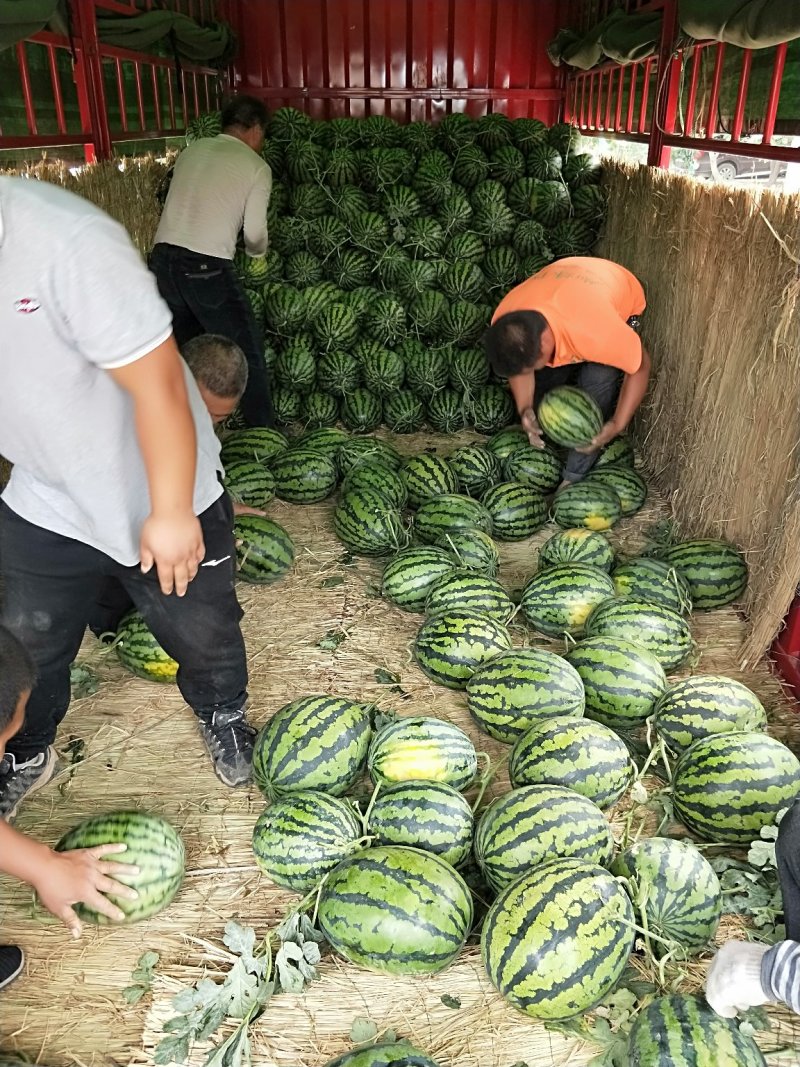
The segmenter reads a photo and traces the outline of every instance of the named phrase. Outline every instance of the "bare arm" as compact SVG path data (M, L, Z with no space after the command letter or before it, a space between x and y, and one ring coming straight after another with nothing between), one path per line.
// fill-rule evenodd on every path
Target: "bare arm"
M243 224L244 243L247 254L253 257L259 257L265 255L268 246L267 213L271 193L272 179L270 170L265 166L252 187L245 206Z
M107 371L118 385L130 394L134 405L137 435L147 474L152 510L141 531L141 566L145 573L156 566L162 591L167 595L174 590L181 597L196 573L205 551L199 522L193 511L193 501L197 447L194 422L189 405L182 363L174 339L170 338L144 356L127 365Z
M613 419L617 434L622 433L628 426L643 400L648 387L652 365L649 353L642 345L642 359L640 367L635 373L626 375L623 382Z
M542 448L544 443L540 429L533 410L535 391L535 372L530 372L512 376L508 380L509 384L521 421L523 428L528 435L531 445L538 448Z

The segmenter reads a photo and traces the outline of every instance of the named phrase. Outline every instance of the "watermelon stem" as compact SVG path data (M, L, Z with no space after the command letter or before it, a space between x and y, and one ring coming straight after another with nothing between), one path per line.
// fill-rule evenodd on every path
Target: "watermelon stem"
M497 768L493 766L490 756L484 752L476 753L478 759L485 761L485 766L478 783L478 792L472 807L473 814L477 811L482 801L487 788L494 777L495 777ZM508 755L500 762L507 762Z
M382 784L379 780L372 793L366 809L361 819L362 828L365 838L371 839L369 829L369 821Z

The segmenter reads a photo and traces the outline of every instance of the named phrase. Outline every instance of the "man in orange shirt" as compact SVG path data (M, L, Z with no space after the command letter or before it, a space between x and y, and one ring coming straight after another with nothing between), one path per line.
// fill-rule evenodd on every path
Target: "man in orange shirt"
M570 451L563 474L564 484L580 481L594 465L598 450L625 430L646 394L652 362L638 335L638 318L647 306L643 289L636 277L618 264L597 257L572 257L556 261L510 291L499 304L483 342L494 373L508 380L524 427L533 446L543 447L541 432L534 413L543 394L557 386L574 384L593 396L606 420L600 432L586 448Z

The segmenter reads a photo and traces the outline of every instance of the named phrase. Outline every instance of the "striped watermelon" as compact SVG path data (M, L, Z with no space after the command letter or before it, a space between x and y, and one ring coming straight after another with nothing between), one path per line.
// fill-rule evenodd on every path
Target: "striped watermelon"
M557 716L581 717L584 710L584 689L579 673L562 657L542 649L526 649L507 652L494 658L474 672L466 687L469 712L480 729L501 742L512 744L537 722Z
M673 798L675 814L691 831L705 840L744 845L758 837L762 827L773 824L778 813L793 802L800 793L800 761L783 743L761 732L733 732L700 738L683 753L673 774Z
M635 770L626 745L613 730L589 719L558 717L546 722L535 723L513 746L509 763L509 775L513 787L537 784L562 785L590 799L602 809L608 808L621 798L633 781Z
M316 364L313 348L313 341L305 335L299 335L286 342L284 349L277 354L274 367L274 376L278 386L304 394L312 390L316 380Z
M512 398L506 387L495 384L489 384L476 390L470 401L469 408L471 422L477 432L489 435L495 433L505 427L515 419L516 413ZM488 316L485 321L481 321L481 329L488 325Z
M552 514L555 521L559 526L565 529L580 527L595 531L604 531L614 526L621 516L621 507L619 498L613 490L596 482L584 481L566 487L556 494L552 508Z
M355 466L364 462L377 461L398 471L402 464L402 458L393 446L387 442L375 437L358 437L347 439L338 450L336 456L341 476L346 475Z
M135 889L138 895L134 901L108 893L109 900L124 913L124 923L136 922L159 913L172 901L182 884L185 866L185 851L183 841L175 829L164 818L141 811L118 811L92 816L65 834L54 847L58 853L110 844L126 844L126 851L120 856L111 857L117 862L137 867L138 874L113 874L114 881ZM73 905L80 918L101 925L114 922L81 902Z
M369 707L340 697L320 695L300 698L281 707L259 731L255 742L253 756L253 779L269 801L284 795L307 790L318 790L333 796L341 796L357 779L365 763L371 735L371 711Z
M292 390L280 387L275 387L272 392L273 409L276 422L283 426L287 426L301 417L303 399L300 394Z
M471 895L464 881L448 863L432 853L400 846L377 846L356 854L340 863L329 876L323 887L318 906L318 925L333 949L352 963L376 971L397 975L418 975L438 972L451 963L463 948L472 924L473 912Z
M253 462L269 465L273 459L289 448L289 442L285 435L274 429L263 427L254 427L235 431L225 438L221 450L221 460L225 469L237 462Z
M322 453L337 462L338 468L338 452L341 445L351 440L350 435L344 430L334 427L322 427L305 432L296 441L297 447L314 450Z
M159 682L174 682L179 668L178 663L168 655L156 640L139 612L133 608L120 621L114 644L117 656L121 664L138 677Z
M685 660L692 650L694 644L688 622L677 613L644 601L628 597L606 600L596 607L586 622L585 631L587 637L611 636L630 641L650 652L656 657L666 671L676 668Z
M629 880L634 905L641 896L648 926L656 935L679 944L684 953L695 953L705 948L714 937L721 917L722 898L719 880L711 865L696 847L687 841L656 837L637 841L616 857L611 867L613 873ZM655 953L663 956L665 948L654 942Z
M234 521L234 535L236 543L237 565L237 577L251 584L270 584L279 580L287 574L294 562L294 546L287 531L277 523L261 516L241 515Z
M305 894L314 888L322 878L349 854L358 848L364 831L352 805L344 800L315 790L306 790L292 793L273 802L260 815L253 830L252 845L257 865L276 885Z
M387 426L396 433L415 433L421 430L425 420L425 408L423 402L408 389L400 389L384 399L384 420Z
M492 531L498 539L506 541L518 541L526 539L543 526L547 520L547 505L545 499L538 491L520 483L507 481L495 485L483 494L481 501L492 519Z
M407 486L409 505L414 508L418 507L426 501L443 494L455 493L458 488L458 483L455 475L447 461L443 458L430 453L422 453L405 459L403 470Z
M614 596L614 585L607 573L599 568L584 564L569 563L550 567L536 573L524 587L521 602L523 612L532 625L540 632L553 637L559 637L566 633L578 634L583 631L588 618L595 608Z
M486 358L482 350L478 348L468 348L455 351L450 364L450 382L453 388L462 390L469 393L485 384L488 380L489 370ZM457 267L476 272L480 275L479 268L469 263L456 264Z
M684 995L662 996L649 1004L636 1018L628 1038L628 1055L629 1067L766 1067L766 1061L753 1039L740 1028L737 1020L720 1017L701 997Z
M408 543L409 535L399 510L380 493L373 489L365 487L342 494L334 513L334 530L338 538L352 551L369 556L379 556L388 555L401 549Z
M455 450L446 460L456 476L460 492L479 498L487 489L498 481L501 473L500 461L490 452L478 445L466 445Z
M504 428L489 438L484 447L495 454L502 461L506 461L511 454L518 449L528 447L529 443L527 434L518 426Z
M701 737L730 732L753 732L766 729L767 719L764 707L754 693L741 683L721 675L698 675L678 681L663 693L654 709L656 731L673 753L680 753Z
M449 435L456 433L465 427L467 420L467 412L466 399L463 394L451 389L442 389L430 397L427 402L427 420L431 427L440 433Z
M446 349L425 346L413 340L398 348L405 360L407 385L419 398L428 399L446 386L449 378L449 368ZM415 303L414 308L427 296L431 296L435 294L425 294Z
M546 392L540 400L537 413L538 422L545 434L558 444L570 448L587 446L601 430L604 420L600 409L593 397L583 390L573 386L560 386Z
M342 400L341 411L342 421L347 428L358 433L367 433L375 429L381 424L383 417L383 410L382 403L378 396L366 389L359 387L344 396Z
M635 456L633 446L629 438L624 435L620 435L612 440L607 446L601 450L595 462L594 470L609 465L635 467Z
M472 611L453 609L428 618L418 632L414 646L414 655L422 671L432 680L448 688L463 689L474 672L482 664L510 648L511 640L505 626L486 616Z
M443 577L454 571L456 564L452 555L445 548L431 547L413 547L400 552L390 560L383 574L382 587L382 595L396 605L408 611L423 612L428 594L433 586Z
M657 702L667 688L667 680L662 667L654 655L632 642L609 636L590 638L581 642L565 657L582 679L586 701L586 716L614 729L628 729L641 724L652 714Z
M688 583L694 609L710 609L724 606L738 599L746 588L748 575L746 562L736 547L725 541L703 539L681 542L660 553L660 558L678 570Z
M635 945L634 913L626 893L612 875L597 865L566 859L542 864L503 890L487 914L482 930L482 957L490 981L511 1004L536 1019L568 1019L593 1007L616 985Z
M397 391L402 386L405 374L404 364L400 356L395 352L383 347L379 347L361 361L361 372L365 386L377 396L384 398Z
M594 566L609 572L614 562L614 552L606 537L600 533L580 527L562 530L550 537L539 549L539 569L567 563L579 563Z
M597 469L593 469L587 477L586 481L603 485L613 490L617 495L620 501L621 515L625 517L632 515L639 511L644 504L647 497L647 486L643 478L631 467L624 465L605 465Z
M445 531L438 536L435 543L454 555L459 566L472 570L490 577L496 577L499 569L499 555L496 544L489 535L480 530Z
M545 494L553 491L561 482L561 461L550 449L534 447L528 444L524 444L508 455L504 464L504 472L507 479L525 484Z
M414 524L415 533L421 540L427 543L435 542L443 533L474 529L478 529L488 534L492 533L492 519L485 507L479 502L468 497L457 494L441 494L422 503L418 508Z
M358 361L350 352L335 349L322 355L317 365L317 377L319 386L337 397L343 397L359 386L361 379L361 371Z
M316 389L303 397L300 417L302 422L308 427L323 427L335 424L339 416L339 401L332 394Z
M367 766L374 783L388 784L420 780L444 783L459 791L466 789L473 781L477 773L477 756L471 740L462 730L448 722L432 717L399 718L385 725L376 733L369 750Z
M371 809L369 820L369 831L380 845L403 845L434 853L455 868L468 859L472 845L473 817L471 808L461 793L445 783L422 780L410 780L386 786L381 790Z
M475 856L491 888L497 893L536 866L557 859L575 859L594 864L607 865L615 848L610 826L599 807L584 796L561 786L534 785L513 790L494 800L482 813L475 831Z
M379 493L396 508L401 509L405 506L407 499L407 490L403 475L381 462L377 461L366 461L353 468L344 478L341 489L343 494L366 488L371 489Z
M433 615L454 609L482 614L501 623L507 623L516 609L501 583L494 578L484 576L466 568L458 568L450 571L436 580L429 590L425 606L426 615Z
M336 488L338 478L336 465L334 461L320 452L309 448L294 447L289 449L273 461L271 468L275 481L276 496L285 501L300 504L318 502L330 496Z
M360 1046L328 1062L324 1067L439 1067L434 1061L417 1048L404 1041L393 1041L386 1043L371 1044L365 1047Z
M629 596L683 614L690 612L692 607L688 583L676 568L660 560L647 557L642 557L629 560L614 568L611 575L617 596Z
M230 465L225 472L225 487L234 502L254 508L263 508L275 496L275 484L273 474L262 464L251 462L238 462Z

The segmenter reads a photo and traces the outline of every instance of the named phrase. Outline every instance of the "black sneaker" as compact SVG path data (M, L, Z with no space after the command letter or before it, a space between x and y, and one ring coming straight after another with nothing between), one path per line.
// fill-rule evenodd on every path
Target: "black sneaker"
M51 745L46 750L24 761L19 761L8 751L0 762L0 818L10 822L15 815L22 800L29 795L48 783L53 777L58 769L58 762L55 750Z
M231 712L222 711L214 713L209 719L197 718L202 736L210 753L215 774L226 785L233 788L245 785L250 782L254 738L256 734L255 729L246 722L244 709Z
M0 945L0 989L4 988L17 978L23 969L25 957L22 949L16 946L6 945Z

